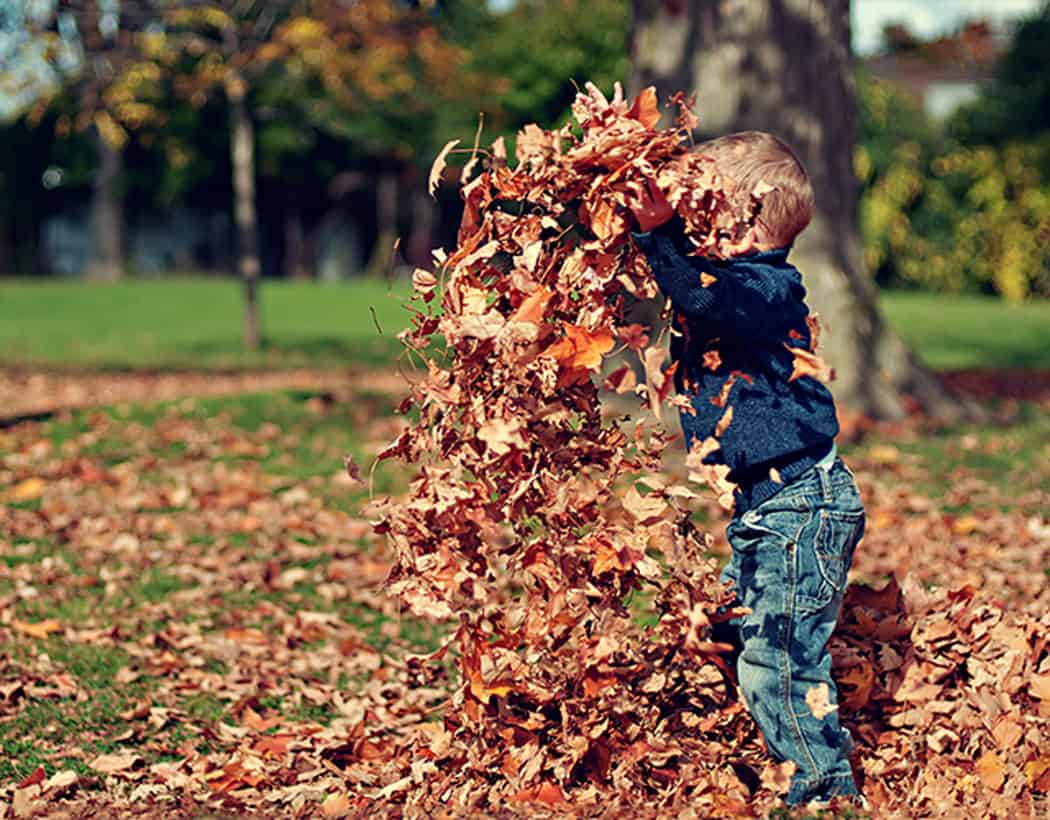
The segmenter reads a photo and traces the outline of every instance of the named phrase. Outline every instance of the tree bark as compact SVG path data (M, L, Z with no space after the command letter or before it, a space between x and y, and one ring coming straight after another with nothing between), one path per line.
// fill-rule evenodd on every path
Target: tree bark
M261 338L258 297L258 290L261 267L258 246L258 232L255 195L254 128L247 106L245 81L238 73L232 71L226 82L226 94L229 106L231 135L231 158L233 173L234 208L238 245L237 268L242 283L244 308L243 323L243 341L246 349L252 351L259 349Z
M301 207L295 202L293 194L292 200L286 204L284 215L284 239L285 243L284 264L284 275L293 279L302 280L314 278L314 268L310 261L309 244L303 225L303 216Z
M783 138L797 152L812 180L817 200L813 220L796 242L791 259L803 271L811 305L824 326L822 353L837 370L836 399L876 419L900 417L907 410L903 396L910 393L929 414L948 419L961 418L965 409L917 359L886 324L877 306L877 290L863 268L858 220L859 187L852 166L856 129L856 109L850 37L848 0L633 0L632 85L636 89L655 84L661 100L678 90L697 91L700 138L749 129L769 131Z
M123 200L119 189L120 179L123 172L123 156L121 147L112 144L95 128L93 132L98 162L94 177L91 204L91 223L93 243L93 253L87 267L87 273L91 278L113 281L123 278L125 271L124 248L124 223Z
M370 276L381 277L388 275L394 257L394 244L398 237L397 228L398 206L398 176L395 171L385 170L378 173L375 190L376 198L377 238L367 269Z

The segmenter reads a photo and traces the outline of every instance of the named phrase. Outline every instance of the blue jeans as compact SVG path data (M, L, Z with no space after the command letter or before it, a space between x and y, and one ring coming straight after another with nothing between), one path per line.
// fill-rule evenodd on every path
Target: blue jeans
M733 621L741 649L737 662L738 681L751 714L775 758L793 761L797 766L787 798L788 805L858 793L847 758L852 744L848 732L839 725L838 713L821 707L822 684L830 706L836 704L836 686L830 674L831 658L825 646L836 624L854 550L864 531L865 515L854 478L839 458L827 466L815 466L766 501L732 519L726 532L733 552L721 580L734 582L738 602L753 611Z

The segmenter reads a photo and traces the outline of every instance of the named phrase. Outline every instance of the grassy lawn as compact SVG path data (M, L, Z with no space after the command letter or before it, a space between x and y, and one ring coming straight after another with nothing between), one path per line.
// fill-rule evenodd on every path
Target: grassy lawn
M364 651L400 654L433 649L444 628L407 617L378 591L389 557L359 517L368 488L340 481L343 454L350 454L367 470L373 454L401 422L393 412L396 396L361 392L352 402L329 406L307 392L289 392L79 411L50 421L24 424L0 434L0 483L12 488L0 494L0 596L14 624L55 624L55 634L32 634L15 628L14 641L0 648L0 687L29 682L22 699L0 710L0 784L25 777L41 764L49 775L65 767L86 775L96 755L133 751L148 763L175 759L192 748L203 755L230 749L220 724L239 727L247 720L244 703L276 726L329 724L337 708L330 703L296 698L296 686L352 691L358 682L351 662ZM981 486L971 497L986 508L1029 517L1047 480L1045 450L1050 430L1046 416L1031 406L1009 428L969 425L929 435L868 441L849 452L866 486L883 479L906 482L945 515L966 511L952 494L952 482ZM301 670L285 682L251 651L268 640L280 649L282 663ZM404 468L386 465L375 472L375 491L397 493L407 486ZM890 446L902 453L892 466L910 471L893 479L870 457ZM41 529L40 521L67 521L71 515L88 517L92 525ZM318 669L311 656L347 658L346 669ZM874 501L870 516L877 521L880 504L900 506L895 496ZM27 475L39 477L39 487L23 493ZM301 619L334 618L320 629ZM144 702L162 711L149 713L138 708ZM231 636L244 643L233 652Z
M1050 299L1015 305L993 298L969 295L943 295L908 292L886 292L881 295L881 303L889 321L908 343L916 349L931 366L937 369L956 369L980 367L1050 369Z
M402 306L410 291L408 283L361 280L342 285L318 285L310 283L266 282L261 292L265 350L247 355L240 348L241 317L238 284L230 279L180 279L103 284L60 281L33 283L22 280L0 280L0 362L94 369L335 367L383 364L399 349L395 337L410 316ZM881 296L890 323L936 368L997 367L1050 368L1050 302L1010 305L992 298L892 292ZM377 333L376 319L384 333Z
M322 285L267 281L261 290L264 349L252 355L241 350L241 309L239 284L231 279L201 279L129 281L115 284L56 281L33 283L22 280L0 280L0 362L94 369L202 369L293 367L330 367L385 364L399 348L395 334L406 325L409 315L402 306L411 289L406 283L362 279L348 285Z

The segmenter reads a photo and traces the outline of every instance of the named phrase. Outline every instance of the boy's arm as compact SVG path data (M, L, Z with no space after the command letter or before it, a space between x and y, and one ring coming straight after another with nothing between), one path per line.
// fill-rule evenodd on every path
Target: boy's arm
M661 230L634 233L633 238L646 256L655 279L663 292L670 299L675 310L691 319L706 318L719 319L727 308L725 300L728 277L722 276L706 258L684 254L675 240L673 228Z
M654 278L677 311L691 318L697 318L702 315L712 317L717 305L717 288L708 287L718 284L718 278L713 273L707 260L690 255L677 246L676 237L683 236L683 228L665 194L653 180L647 179L635 187L628 203L641 230L632 236L648 259Z

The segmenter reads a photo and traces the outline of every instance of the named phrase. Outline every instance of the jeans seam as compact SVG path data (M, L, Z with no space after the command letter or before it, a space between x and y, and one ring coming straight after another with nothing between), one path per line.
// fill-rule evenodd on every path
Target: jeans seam
M797 588L798 542L805 528L812 521L813 515L810 510L810 516L798 530L791 544L788 574L789 579L786 604L787 623L785 633L782 637L781 653L782 675L782 695L789 723L799 747L803 752L812 772L819 778L820 770L804 736L793 706L791 689L792 683L790 645L794 631Z

